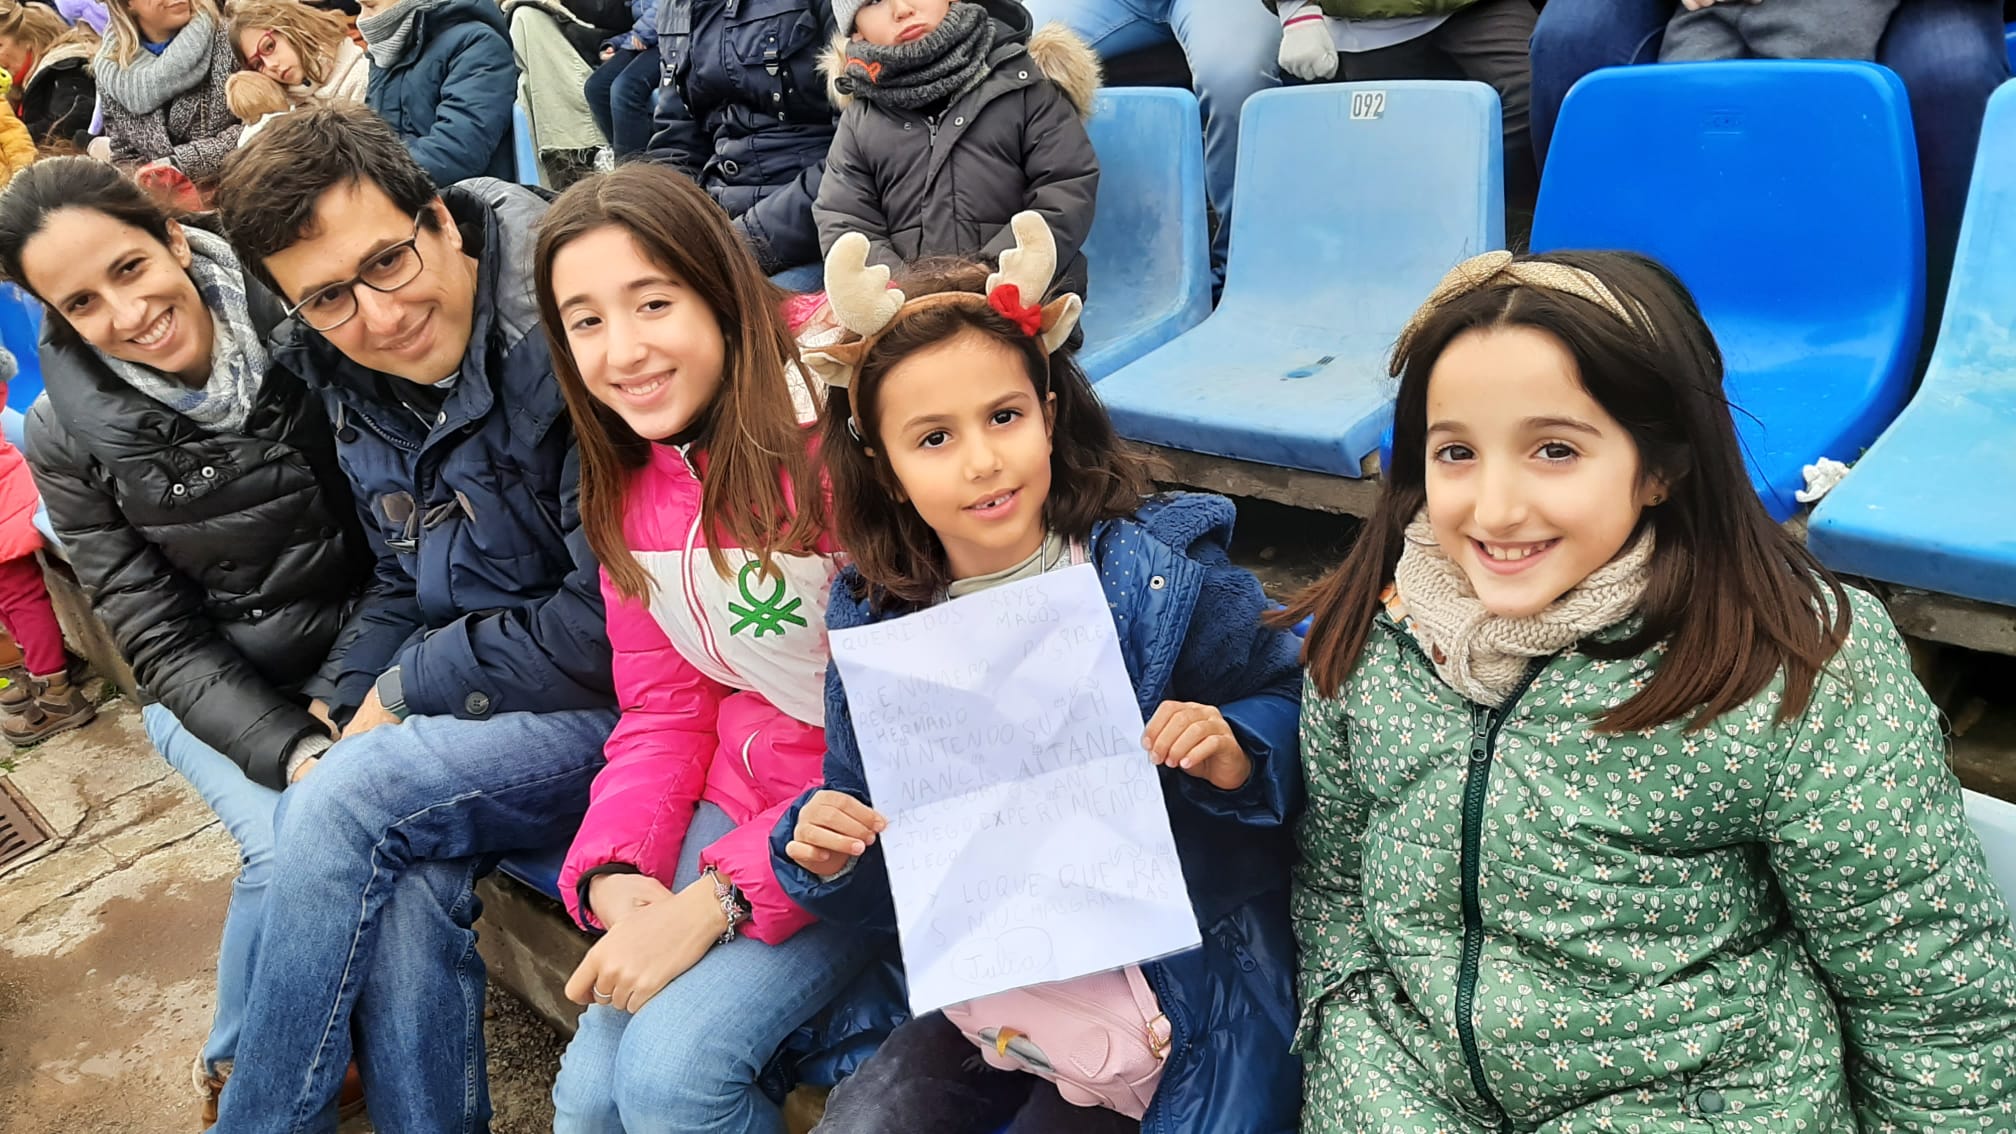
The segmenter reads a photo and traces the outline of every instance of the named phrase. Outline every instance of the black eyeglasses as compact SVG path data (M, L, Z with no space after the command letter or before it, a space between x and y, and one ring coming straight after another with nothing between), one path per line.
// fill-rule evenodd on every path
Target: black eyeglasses
M425 210L414 217L414 233L406 240L375 253L350 280L321 288L287 310L286 317L298 319L316 331L327 332L342 326L356 315L358 308L356 289L360 285L382 293L391 293L411 283L425 267L417 243Z

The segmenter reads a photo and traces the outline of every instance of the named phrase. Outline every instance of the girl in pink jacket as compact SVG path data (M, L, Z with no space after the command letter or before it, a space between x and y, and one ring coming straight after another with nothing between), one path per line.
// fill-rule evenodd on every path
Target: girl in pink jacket
M779 1045L839 993L872 958L874 940L814 923L778 888L768 848L769 832L800 791L820 781L823 758L824 609L835 568L822 491L810 453L813 400L798 367L792 312L708 196L670 168L638 163L576 185L555 202L541 224L535 270L542 317L580 442L583 523L600 560L621 717L559 884L579 924L605 933L570 979L568 994L587 1006L555 1087L556 1134L581 1131L782 1132L779 1110L754 1082Z

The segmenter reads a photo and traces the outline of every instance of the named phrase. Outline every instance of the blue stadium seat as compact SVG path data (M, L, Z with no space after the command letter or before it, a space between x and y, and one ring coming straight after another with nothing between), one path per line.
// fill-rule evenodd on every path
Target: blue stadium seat
M1453 264L1503 244L1501 124L1498 99L1490 87L1468 82L1397 81L1313 86L1264 92L1248 100L1243 113L1226 287L1217 310L1201 325L1102 381L1098 388L1123 436L1170 448L1355 478L1391 416L1390 348L1407 318Z
M1991 874L2003 893L2006 902L2016 908L2016 805L1971 790L1963 792L1968 819L1983 844Z
M6 405L24 414L40 395L44 384L39 362L39 343L43 306L14 284L0 285L0 344L14 355L18 369L15 377L7 386Z
M1533 249L1602 248L1640 251L1666 263L1692 290L1726 357L1726 387L1755 484L1774 518L1793 515L1804 466L1823 456L1852 462L1892 419L1908 395L1921 340L1924 302L1924 238L1916 147L1904 87L1889 70L1867 63L1747 61L1613 68L1589 74L1567 95L1551 145L1532 238Z
M1101 164L1095 221L1083 248L1089 262L1090 285L1082 321L1086 342L1077 359L1091 379L1099 380L1205 320L1212 306L1200 112L1195 96L1182 89L1137 87L1102 90L1087 128Z
M517 181L528 186L542 186L544 181L531 124L522 103L513 102L514 155Z
M2016 452L2016 340L2012 340L2010 301L2016 294L2016 165L2006 159L2016 143L2016 83L1995 92L1984 119L1981 152L1994 158L1976 162L1941 330L1922 386L1888 431L1870 447L1848 477L1821 502L1810 522L1808 544L1822 561L1837 571L1986 602L2016 607Z
M497 867L501 872L559 901L558 881L568 848L566 843L541 850L516 852L502 859Z

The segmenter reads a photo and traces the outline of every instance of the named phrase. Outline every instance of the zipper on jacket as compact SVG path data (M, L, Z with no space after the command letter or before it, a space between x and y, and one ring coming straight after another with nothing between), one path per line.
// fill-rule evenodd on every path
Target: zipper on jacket
M1501 707L1495 710L1472 704L1472 731L1463 791L1460 863L1464 937L1459 966L1455 1005L1456 1028L1473 1087L1496 1118L1501 1134L1512 1134L1512 1122L1489 1087L1475 1031L1474 1002L1483 945L1483 924L1480 894L1482 820L1497 736L1514 707L1542 670L1548 659L1536 659Z
M1191 1037L1180 1032L1179 1017L1169 1009L1175 1003L1173 986L1159 963L1148 962L1141 965L1142 972L1156 995L1158 1007L1170 1023L1171 1032L1164 1062L1164 1082L1181 1049L1186 1053ZM1151 1098L1141 1124L1142 1134L1164 1134L1170 1129L1163 1103L1165 1096L1158 1083L1158 1088Z

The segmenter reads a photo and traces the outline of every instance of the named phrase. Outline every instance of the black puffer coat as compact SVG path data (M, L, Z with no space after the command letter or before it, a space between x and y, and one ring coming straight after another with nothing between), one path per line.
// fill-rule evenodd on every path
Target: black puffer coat
M96 84L89 70L93 48L86 43L68 43L52 48L34 67L20 95L18 115L38 147L74 146L80 152L88 144L89 129L97 97Z
M659 0L658 25L662 70L647 158L672 164L696 180L729 214L767 272L819 261L820 251L812 212L837 115L828 99L818 60L835 25L830 0Z
M214 433L125 384L87 346L52 341L46 329L40 352L47 390L27 422L26 451L36 482L71 564L148 695L164 704L190 732L239 763L256 783L282 787L286 755L300 737L323 731L306 709L309 687L372 565L347 484L336 463L331 432L319 401L281 367L269 372L243 435ZM253 322L266 334L283 315L268 294L248 278Z

